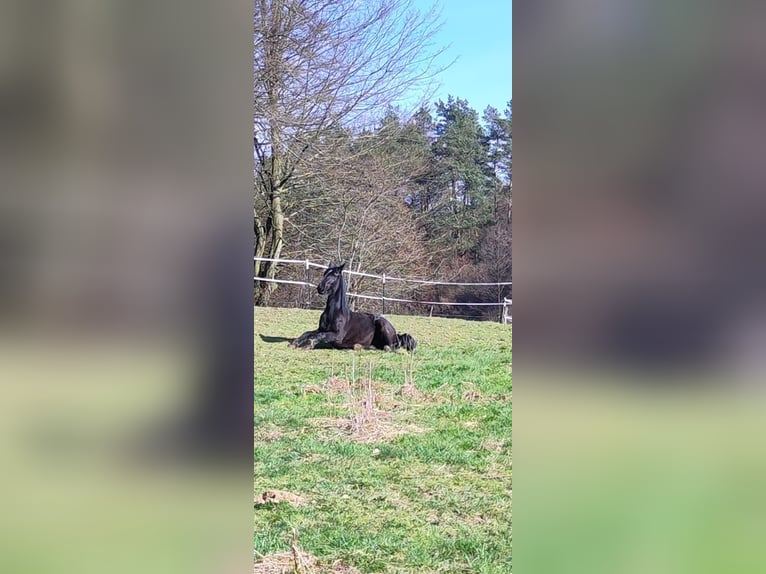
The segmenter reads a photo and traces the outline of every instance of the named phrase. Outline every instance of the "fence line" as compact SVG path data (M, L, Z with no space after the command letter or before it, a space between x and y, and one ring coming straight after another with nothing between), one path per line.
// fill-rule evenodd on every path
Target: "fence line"
M502 323L512 323L512 299L504 298L503 306L502 319Z
M347 270L343 272L352 275L380 279L384 281L395 281L406 282L430 285L472 286L505 286L512 285L512 282L450 282L405 278L393 277L386 275L378 275L362 272ZM301 264L307 269L311 267L327 269L328 266L311 262L312 261L306 260L281 259L258 257L254 257L254 261L263 261L280 263Z
M274 279L266 278L254 277L254 280L260 281L267 282L282 284L282 283L295 285L313 287L317 286L310 283L301 281Z
M380 296L375 296L352 293L347 293L348 296L353 297L382 301L409 303L428 305L466 306L498 306L502 307L506 303L488 302L453 302L431 301L423 301L395 298ZM297 285L315 288L317 286L307 282L299 281L254 277L254 280L275 283L281 283Z

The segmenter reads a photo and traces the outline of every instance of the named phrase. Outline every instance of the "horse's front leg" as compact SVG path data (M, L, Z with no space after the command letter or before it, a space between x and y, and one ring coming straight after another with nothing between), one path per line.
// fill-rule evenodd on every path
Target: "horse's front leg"
M318 330L312 330L304 333L293 341L290 345L291 348L297 348L304 347L311 343L311 347L313 347L312 337L314 337L318 332Z

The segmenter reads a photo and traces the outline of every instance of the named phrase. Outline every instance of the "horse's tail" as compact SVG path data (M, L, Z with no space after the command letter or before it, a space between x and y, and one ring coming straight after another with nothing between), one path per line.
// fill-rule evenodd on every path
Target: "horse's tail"
M417 342L415 338L408 334L404 333L397 335L398 339L398 347L403 348L406 350L411 352L415 350L417 346Z

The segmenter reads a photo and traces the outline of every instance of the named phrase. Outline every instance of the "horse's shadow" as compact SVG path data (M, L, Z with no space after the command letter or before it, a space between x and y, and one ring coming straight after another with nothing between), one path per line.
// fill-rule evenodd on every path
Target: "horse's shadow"
M290 343L295 339L293 338L275 336L271 336L259 334L261 340L266 343L277 343L286 342Z

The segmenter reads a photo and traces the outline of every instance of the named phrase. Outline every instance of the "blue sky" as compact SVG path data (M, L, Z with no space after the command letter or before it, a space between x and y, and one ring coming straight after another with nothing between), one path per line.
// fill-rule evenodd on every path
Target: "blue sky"
M441 59L443 65L456 58L456 62L448 69L441 73L437 80L441 83L432 101L440 99L446 100L448 94L467 100L472 107L481 113L488 104L503 110L512 96L512 0L441 0L436 2L441 8L444 25L434 40L437 46L448 46ZM424 11L434 4L434 0L414 0L414 5Z

